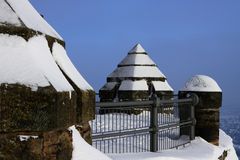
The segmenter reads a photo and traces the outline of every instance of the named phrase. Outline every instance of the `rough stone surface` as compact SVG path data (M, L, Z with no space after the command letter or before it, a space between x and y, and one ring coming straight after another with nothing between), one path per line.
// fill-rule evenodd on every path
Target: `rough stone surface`
M93 91L81 92L81 96L73 92L70 98L68 91L59 93L52 88L39 88L38 91L32 91L31 88L17 84L1 84L0 89L0 159L4 159L8 160L20 159L24 160L33 159L39 160L43 159L56 160L67 160L71 159L72 150L71 135L67 129L71 125L77 124L77 128L86 141L91 144L91 130L88 121L93 119L94 113L93 107L95 103L95 94ZM20 142L17 135L32 135L40 137L36 139L30 139L27 141Z
M72 155L72 135L67 129L62 129L54 130L46 132L26 132L2 133L0 135L0 160L70 160ZM83 138L89 143L91 143L91 136L90 134L91 130L89 124L85 123L86 124L78 125L77 127ZM31 138L26 141L20 141L19 135L25 135L38 136L38 138Z
M149 98L149 94L148 91L118 91L118 97L120 101L131 101L138 100L142 100L146 99L145 100Z
M196 124L195 132L196 136L199 136L203 138L207 141L213 144L218 145L219 141L219 135L220 117L219 119L220 113L220 108L222 104L222 93L220 92L194 92L180 91L179 94L179 98L184 98L186 97L188 93L193 93L197 94L199 98L199 102L195 107L195 115L197 123ZM180 119L182 120L186 118L190 113L190 109L184 108L186 109L180 109ZM181 132L184 133L184 131Z
M78 117L80 118L78 122L79 123L85 123L89 121L94 119L95 117L95 92L90 90L86 91L82 91L81 89L81 93L80 95L77 91L78 95L78 104L77 104L80 111L80 113Z
M0 132L5 132L34 131L47 131L58 128L63 128L72 125L76 123L76 94L73 93L71 99L68 92L60 92L62 93L55 92L53 88L41 88L37 91L32 91L31 88L22 85L16 84L1 84L0 87Z
M115 90L116 89L112 90L99 90L99 97L101 102L109 102L113 101L113 100L116 96L117 94Z
M40 133L38 132L33 133L35 132L30 133L20 132L4 134L0 134L0 139L1 143L0 150L1 155L0 159L9 160L44 160L42 159L51 160L55 160L59 159L63 160L67 160L71 159L72 151L72 140L70 132L66 129L64 130L58 130L47 132ZM35 138L31 138L26 141L20 141L19 136L20 135L31 135L38 136L38 138L34 139Z

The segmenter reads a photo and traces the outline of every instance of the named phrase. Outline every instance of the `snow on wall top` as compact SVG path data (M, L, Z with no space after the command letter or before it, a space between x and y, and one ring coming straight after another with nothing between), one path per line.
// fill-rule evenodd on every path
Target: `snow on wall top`
M144 54L129 54L120 62L119 66L128 65L156 65L153 61L148 55Z
M146 53L146 52L142 46L140 45L142 44L137 44L127 53Z
M108 82L99 90L110 90L114 89L114 87L119 83L115 82Z
M78 159L87 160L111 160L108 156L96 149L87 143L81 136L79 132L76 128L75 126L71 126L70 128L69 126L69 131L71 131L72 135L72 144L73 148L72 155L72 160L80 160Z
M222 92L221 88L219 86L215 80L208 76L204 75L196 75L194 76L186 82L185 87L181 90L184 91L192 91L209 92Z
M61 36L47 23L35 9L30 3L28 0L1 0L0 5L0 24L5 24L5 23L17 26L22 26L21 21L27 27L34 30L39 31L43 33L59 39L62 40L63 40Z
M119 67L111 73L108 77L139 77L148 77L152 78L153 77L157 78L161 77L166 78L164 74L155 66L125 66L123 67Z
M123 82L122 80L120 87L119 86L119 91L148 91L148 86L146 80L140 80L136 81L128 80L124 80Z
M21 23L18 17L13 11L9 5L3 0L0 0L0 25L4 25L11 24L17 26L21 26Z
M159 81L152 81L152 83L154 87L155 91L175 91L173 89L165 79L165 82Z
M59 66L64 72L79 88L83 90L93 90L93 89L88 83L82 76L75 67L72 63L68 56L67 55L66 51L61 45L56 42L53 44L52 53L54 58L56 62Z
M5 34L0 34L0 65L1 63L0 72L0 83L4 83L13 84L17 83L25 85L35 89L39 86L40 87L44 87L52 85L57 91L72 91L73 89L64 76L58 67L56 63L51 54L46 38L43 36L37 36L30 38L28 42L21 37L17 36L12 36Z

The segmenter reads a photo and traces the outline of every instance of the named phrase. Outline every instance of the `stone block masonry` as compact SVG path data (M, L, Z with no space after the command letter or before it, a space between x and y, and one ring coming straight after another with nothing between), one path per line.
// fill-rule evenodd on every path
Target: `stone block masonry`
M63 160L67 160L71 159L72 149L72 141L70 132L68 131L68 127L75 124L78 126L78 129L84 139L91 144L91 130L88 121L91 120L94 113L90 106L94 106L94 99L95 95L93 91L83 92L81 97L73 91L70 96L69 92L56 92L52 87L44 88L40 88L36 91L32 91L31 88L18 84L1 84L0 89L0 159L9 160L17 159L22 160L34 159L39 160L44 159L55 160L59 159ZM27 140L21 140L21 135L29 137Z

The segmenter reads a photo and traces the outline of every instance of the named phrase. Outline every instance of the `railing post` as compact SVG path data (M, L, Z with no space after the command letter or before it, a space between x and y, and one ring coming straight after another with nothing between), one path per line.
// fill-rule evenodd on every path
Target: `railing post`
M195 138L195 127L196 123L195 114L194 106L192 104L190 108L191 110L191 116L190 117L192 121L191 127L190 140L194 140Z
M195 138L195 127L196 123L195 112L195 106L198 104L199 100L198 96L195 94L191 94L190 96L192 99L192 104L190 108L190 117L192 121L191 130L190 136L190 140L194 140Z
M157 152L158 150L158 108L160 105L160 99L156 96L153 97L154 103L151 107L150 124L150 130L151 128L150 135L150 151L153 152Z

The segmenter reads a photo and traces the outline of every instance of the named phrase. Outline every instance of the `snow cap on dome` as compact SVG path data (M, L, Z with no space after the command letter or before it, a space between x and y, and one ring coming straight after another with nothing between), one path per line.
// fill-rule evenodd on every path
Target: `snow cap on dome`
M129 54L134 53L146 53L146 52L142 46L141 47L141 43L140 45L139 43L135 45L128 53L131 53Z
M196 75L194 76L186 82L186 83L183 89L181 90L184 91L191 91L208 92L222 92L221 88L219 86L215 80L208 76L204 75Z

